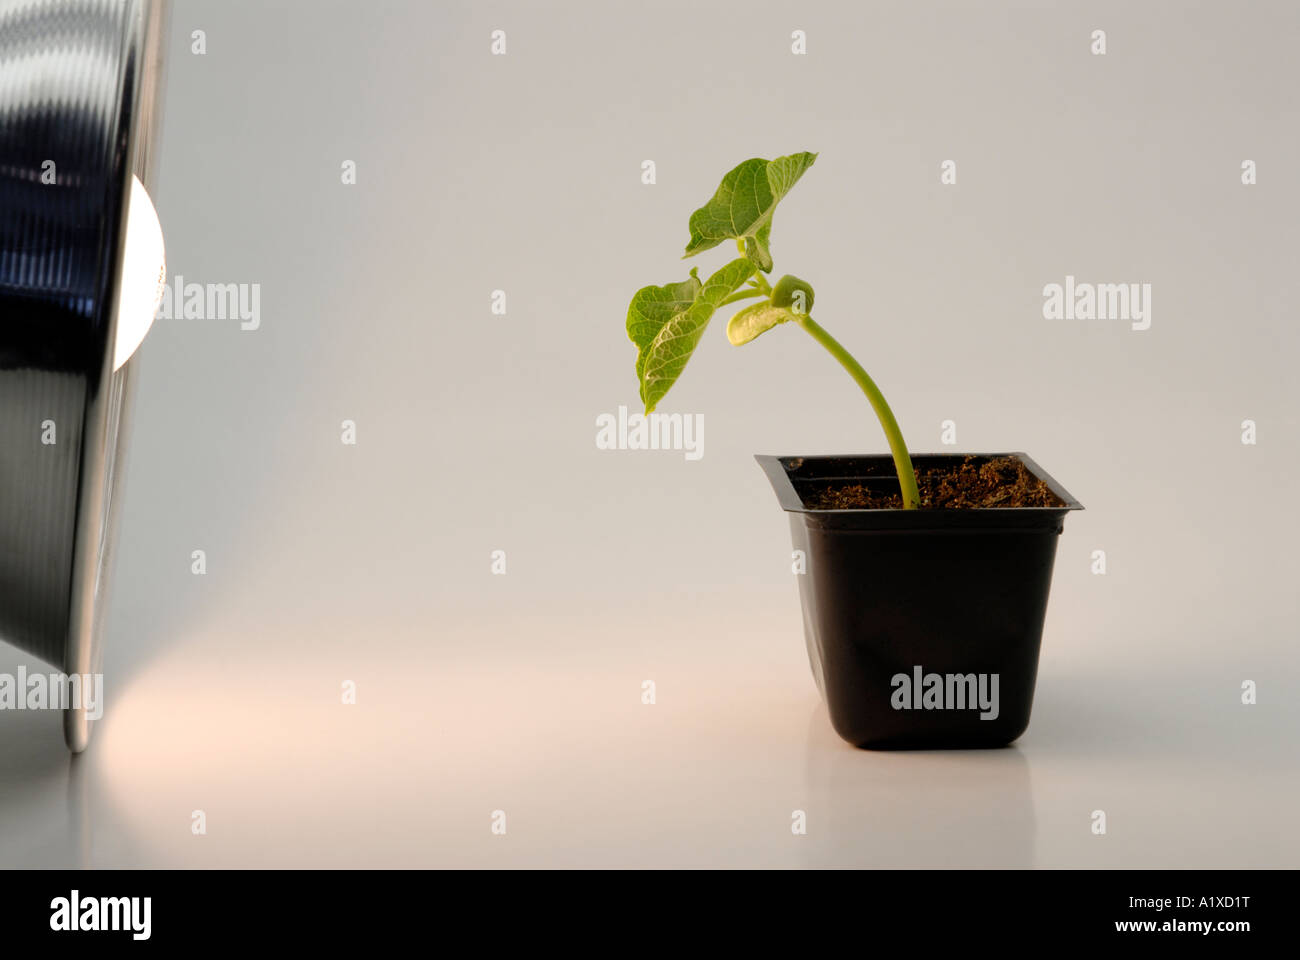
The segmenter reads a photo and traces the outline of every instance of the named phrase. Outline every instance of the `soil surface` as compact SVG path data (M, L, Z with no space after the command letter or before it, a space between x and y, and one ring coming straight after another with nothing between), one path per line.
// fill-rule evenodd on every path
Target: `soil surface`
M1062 502L1043 481L1033 476L1018 459L1007 457L996 458L980 463L976 457L968 457L960 464L916 469L921 509L965 509L1011 507L1059 507ZM886 493L864 485L853 484L830 488L811 494L807 505L813 509L902 509L902 498L896 490Z

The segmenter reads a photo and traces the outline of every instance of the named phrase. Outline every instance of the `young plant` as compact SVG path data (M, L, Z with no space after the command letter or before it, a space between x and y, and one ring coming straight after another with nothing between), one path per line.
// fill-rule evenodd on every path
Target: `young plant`
M765 276L774 268L769 246L773 213L776 206L815 161L817 154L805 152L770 160L749 158L726 174L711 201L691 214L684 260L734 238L741 256L727 263L702 282L695 267L683 282L641 288L630 301L626 324L629 337L637 347L636 371L646 414L651 413L679 377L717 308L751 298L762 298L736 313L727 324L727 336L732 345L741 346L778 325L793 321L824 347L847 371L867 397L887 437L898 477L905 509L916 509L920 502L912 463L897 421L876 384L847 350L810 316L815 294L810 284L792 275L783 275L773 286Z

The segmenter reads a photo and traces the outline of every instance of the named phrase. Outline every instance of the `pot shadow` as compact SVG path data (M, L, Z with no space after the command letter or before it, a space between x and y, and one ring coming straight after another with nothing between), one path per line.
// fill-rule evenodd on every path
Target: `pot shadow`
M810 860L821 866L888 868L1022 868L1034 864L1037 827L1028 759L1014 746L985 750L871 751L852 747L834 732L823 700L819 701L809 720L806 763Z
M1210 756L1222 762L1222 750L1229 747L1234 758L1273 748L1270 739L1254 736L1254 723L1264 712L1249 716L1242 712L1236 688L1225 692L1221 667L1161 671L1159 683L1152 683L1149 673L1086 673L1076 672L1039 677L1033 720L1023 739L1061 755L1108 756L1120 748L1131 754L1158 757L1163 764L1180 757L1191 763ZM1285 729L1295 729L1296 711L1289 716L1273 703L1274 723Z

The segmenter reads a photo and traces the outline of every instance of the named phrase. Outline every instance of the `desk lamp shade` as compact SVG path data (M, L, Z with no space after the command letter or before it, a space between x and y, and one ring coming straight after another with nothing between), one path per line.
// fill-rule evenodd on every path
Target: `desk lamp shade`
M153 318L147 284L162 281L161 238L146 191L152 184L167 8L151 0L0 0L0 639L69 676L101 673L102 639L120 499L119 479L130 418L135 360L130 355ZM92 718L83 699L63 709L64 731L69 748L80 752L89 742Z

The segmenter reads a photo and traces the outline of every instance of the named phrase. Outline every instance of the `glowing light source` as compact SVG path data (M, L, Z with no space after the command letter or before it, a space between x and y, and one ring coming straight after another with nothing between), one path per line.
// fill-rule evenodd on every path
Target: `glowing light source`
M133 176L129 201L126 238L117 305L117 329L114 354L114 371L120 369L136 350L147 334L153 322L166 285L165 249L161 226L155 209L147 192L139 179Z

